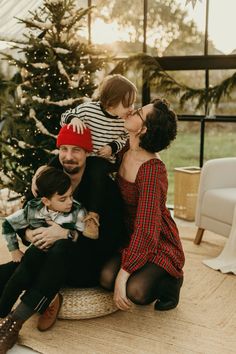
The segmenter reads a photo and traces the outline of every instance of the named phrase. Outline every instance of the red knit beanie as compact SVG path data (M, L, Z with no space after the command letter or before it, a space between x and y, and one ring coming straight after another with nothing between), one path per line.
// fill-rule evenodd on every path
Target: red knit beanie
M73 128L72 126L64 125L60 130L58 135L57 138L57 147L59 147L62 145L71 145L78 146L88 152L92 152L93 148L91 134L91 132L89 128L84 129L83 134L75 132L73 132Z

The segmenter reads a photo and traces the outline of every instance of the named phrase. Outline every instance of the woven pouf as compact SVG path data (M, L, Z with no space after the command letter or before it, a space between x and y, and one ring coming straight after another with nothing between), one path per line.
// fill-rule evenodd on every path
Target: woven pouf
M63 301L62 306L59 313L58 318L63 319L85 319L98 317L110 314L118 310L113 301L113 292L108 292L98 287L96 288L73 288L63 289L59 292L63 295Z

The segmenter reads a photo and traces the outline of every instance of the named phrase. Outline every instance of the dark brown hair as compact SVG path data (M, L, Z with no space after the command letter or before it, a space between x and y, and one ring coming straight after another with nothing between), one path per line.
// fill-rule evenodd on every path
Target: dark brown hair
M109 107L115 107L121 102L125 108L130 106L134 103L136 96L137 90L134 84L126 78L118 73L114 75L110 75L105 78L102 82L99 89L99 99L103 108L105 109Z
M50 198L56 193L60 195L62 195L66 193L70 187L71 185L71 180L70 178L63 170L57 169L53 167L45 167L39 174L36 178L36 184L38 192L38 197L43 197Z
M153 108L151 112L147 114L146 119L144 125L147 129L145 133L140 136L140 141L139 145L144 149L150 152L158 152L162 150L167 148L170 144L176 137L177 131L177 117L174 111L170 110L169 103L164 99L156 99L152 101L153 105Z

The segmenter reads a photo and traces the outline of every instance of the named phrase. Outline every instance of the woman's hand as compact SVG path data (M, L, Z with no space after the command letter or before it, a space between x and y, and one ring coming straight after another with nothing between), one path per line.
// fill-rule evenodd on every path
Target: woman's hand
M70 125L71 127L72 125L73 131L73 132L77 132L78 133L83 134L84 130L84 129L88 128L86 126L79 118L75 117L74 117L68 125L68 129Z
M51 247L57 240L62 239L67 239L68 230L63 228L59 225L52 221L47 221L47 223L52 226L46 227L41 227L36 229L32 231L32 243L37 247L40 249L47 249Z
M129 273L122 269L121 268L116 278L115 284L114 295L114 299L113 297L116 306L120 309L123 310L127 310L131 308L132 302L127 298L126 293L126 284L128 279L130 275Z
M24 254L23 252L18 249L11 251L11 253L12 261L18 263L20 262Z
M105 158L109 158L112 154L112 150L111 146L107 145L104 146L97 151L97 155L102 157Z

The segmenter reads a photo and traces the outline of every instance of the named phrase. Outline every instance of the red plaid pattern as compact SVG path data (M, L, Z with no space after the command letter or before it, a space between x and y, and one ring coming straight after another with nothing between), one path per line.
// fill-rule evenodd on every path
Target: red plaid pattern
M117 173L117 182L124 200L126 224L130 235L130 241L128 246L122 252L122 268L128 272L131 273L140 268L147 262L152 262L162 267L171 275L178 278L184 274L182 270L185 259L177 227L166 206L166 199L168 184L166 168L163 162L158 159L151 159L143 164L139 169L134 183L128 182Z

